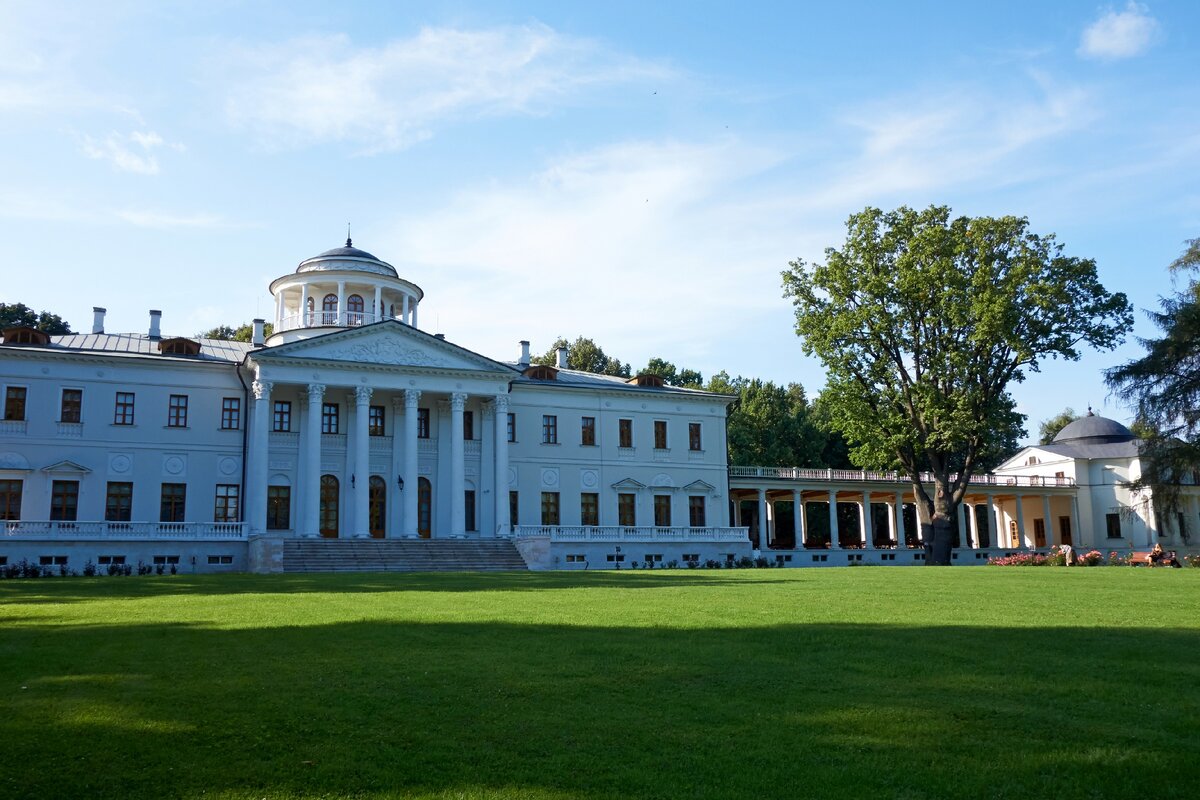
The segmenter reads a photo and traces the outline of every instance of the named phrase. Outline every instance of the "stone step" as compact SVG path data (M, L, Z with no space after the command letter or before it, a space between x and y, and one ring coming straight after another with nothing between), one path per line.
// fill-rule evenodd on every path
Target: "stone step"
M388 540L366 539L304 539L284 541L283 546L283 572L422 571L503 571L525 570L527 566L513 543L507 540Z

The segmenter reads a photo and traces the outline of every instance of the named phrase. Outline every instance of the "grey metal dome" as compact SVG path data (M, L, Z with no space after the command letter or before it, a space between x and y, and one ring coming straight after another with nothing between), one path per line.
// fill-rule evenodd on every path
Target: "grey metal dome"
M370 272L398 277L398 273L393 266L370 253L353 246L351 238L347 238L344 246L328 250L301 262L297 268L296 273L333 270L347 270Z
M1070 423L1060 430L1052 442L1057 443L1115 443L1135 440L1135 436L1126 426L1114 420L1095 415L1090 413Z

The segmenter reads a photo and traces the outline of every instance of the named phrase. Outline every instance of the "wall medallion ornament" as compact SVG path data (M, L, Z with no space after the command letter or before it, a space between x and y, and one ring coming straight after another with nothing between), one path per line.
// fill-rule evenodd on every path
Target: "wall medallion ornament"
M233 475L239 470L239 464L237 459L231 457L221 458L218 464L218 468L221 474L228 476ZM272 462L272 468L278 469L282 467L275 467L275 462Z
M163 464L164 473L174 476L178 476L183 473L186 465L185 459L181 456L177 455L169 455L164 457Z
M559 472L557 468L543 468L541 472L542 485L549 488L557 487L559 483Z
M129 455L123 454L113 454L109 460L109 467L111 473L122 474L129 472L132 467L132 459Z
M595 488L598 484L598 473L594 470L583 470L581 473L581 485L585 488Z

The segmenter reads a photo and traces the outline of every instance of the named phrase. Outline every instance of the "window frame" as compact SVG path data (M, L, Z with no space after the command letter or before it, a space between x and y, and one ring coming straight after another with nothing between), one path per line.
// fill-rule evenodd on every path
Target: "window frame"
M560 492L541 492L541 526L557 526L561 525L561 517Z
M104 518L106 522L131 522L132 516L133 482L127 481L108 481L106 486Z
M464 410L462 413L463 426L462 424L462 436L464 441L470 441L475 439L474 435L475 431L473 410Z
M654 516L654 527L671 527L672 510L671 495L658 494L653 496Z
M617 497L618 513L618 524L623 527L637 527L637 495L633 493L618 493Z
M321 433L324 435L340 435L340 405L335 402L323 402L321 410Z
M419 407L417 410L417 439L431 439L431 428L430 409L427 407Z
M272 404L272 426L271 431L277 433L290 433L292 428L292 405L291 401L285 400L275 400Z
M596 446L596 418L593 416L581 416L581 446Z
M689 452L703 452L703 444L702 423L698 422L689 422Z
M512 443L516 443L516 416L515 412L507 412L507 442Z
M62 387L60 394L60 408L59 423L82 424L83 396L84 392L83 388L69 387ZM68 393L74 393L74 397L68 402Z
M689 495L688 503L689 513L689 527L696 528L703 528L707 527L707 508L706 497L703 495Z
M49 512L49 521L74 522L78 520L78 507L80 484L80 480L64 479L51 481L51 498Z
M170 394L168 401L167 427L172 428L188 428L188 414L189 396L185 394Z
M268 485L267 490L267 509L266 530L291 530L290 518L291 487L287 485Z
M214 505L213 522L218 523L231 523L239 521L241 500L240 493L240 486L236 484L216 484L214 492Z
M478 522L476 492L474 489L464 489L464 530L467 532L478 532Z
M519 512L520 508L519 497L519 492L516 490L509 490L509 506L510 518L509 523L511 527L519 524Z
M27 421L28 403L28 387L21 385L6 385L4 396L4 421Z
M557 431L557 415L543 414L542 432L543 434L542 444L558 444Z
M20 478L0 478L0 520L21 520L24 480Z
M131 426L135 425L136 413L136 392L115 392L114 409L114 425Z
M159 523L181 523L186 521L187 483L163 482L160 486L160 510ZM168 496L168 487L172 489Z
M618 418L618 448L631 449L634 447L633 440L633 422L632 418Z
M583 526L590 526L594 527L599 526L599 494L594 492L581 492L580 497L580 524Z
M241 424L241 398L235 397L223 397L221 403L221 411L220 430L240 430Z
M668 450L668 426L666 420L653 420L654 445L654 449L659 450Z
M370 405L368 409L368 436L377 437L382 437L386 435L386 410L384 406L380 405Z

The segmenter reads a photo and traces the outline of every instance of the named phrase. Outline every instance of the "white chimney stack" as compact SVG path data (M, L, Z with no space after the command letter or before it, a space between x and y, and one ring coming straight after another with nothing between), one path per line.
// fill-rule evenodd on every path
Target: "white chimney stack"
M93 314L94 314L92 330L92 334L104 334L104 326L106 309L102 307L93 307Z
M568 346L562 346L557 349L557 367L560 369L564 369L568 368Z
M161 318L162 314L161 310L149 310L150 318L149 338L154 340L161 339Z
M256 347L260 347L264 346L264 332L265 320L256 318L252 320L253 327L252 340L252 346Z
M530 342L522 339L519 343L521 347L521 356L518 365L523 368L528 366L530 362Z

